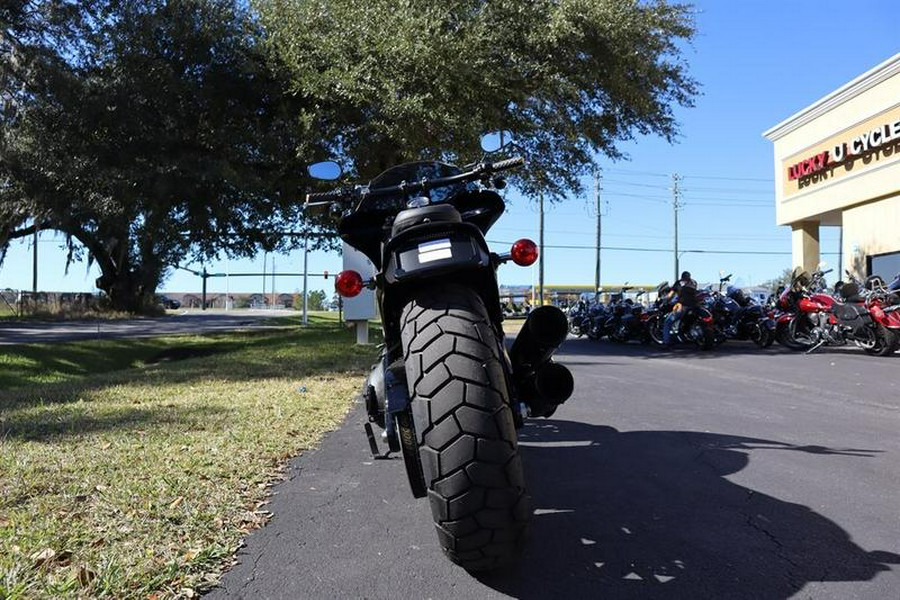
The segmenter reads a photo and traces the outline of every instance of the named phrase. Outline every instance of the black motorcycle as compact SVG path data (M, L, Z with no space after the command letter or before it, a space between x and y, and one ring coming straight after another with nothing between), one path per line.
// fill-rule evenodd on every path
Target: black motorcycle
M749 340L761 348L768 348L775 340L775 320L769 315L770 311L743 293L742 289L728 285L725 295L721 293L722 286L730 280L731 274L719 280L719 292L710 294L707 306L713 316L716 332L717 341L724 341L728 339Z
M624 287L620 298L611 307L612 316L607 319L605 326L609 339L619 343L625 343L631 340L638 340L644 343L649 342L650 338L645 324L644 313L644 307L637 301L644 294L643 290L638 292L634 300L624 297L625 292L632 288Z
M574 336L581 337L590 331L591 322L589 312L589 304L583 300L579 300L567 310L567 317L569 325L569 330Z
M663 345L663 331L668 315L674 311L678 311L681 315L672 323L670 334L672 342L690 343L695 345L702 350L711 350L716 344L715 328L712 313L702 303L689 307L684 307L679 303L672 304L666 296L671 289L666 281L658 286L658 297L653 310L651 310L645 324L650 338L656 345Z
M363 388L369 421L383 427L390 452L401 452L414 497L428 496L439 542L450 559L471 571L491 570L509 564L522 549L531 513L515 434L526 416L550 416L574 391L570 371L550 359L567 335L566 314L551 305L532 310L508 353L505 346L496 269L509 260L524 267L537 261L537 246L530 240L518 240L507 254L492 253L485 242L485 234L505 210L504 201L495 190L505 186L499 172L525 163L520 157L496 162L484 162L462 168L441 162L415 162L392 167L366 184L307 195L307 208L323 207L340 212L338 231L345 241L365 254L375 266L376 274L367 281L356 271L342 271L336 281L337 292L350 297L367 287L375 290L384 332L384 350ZM374 456L380 456L370 423L365 427ZM336 163L319 163L309 169L312 176Z

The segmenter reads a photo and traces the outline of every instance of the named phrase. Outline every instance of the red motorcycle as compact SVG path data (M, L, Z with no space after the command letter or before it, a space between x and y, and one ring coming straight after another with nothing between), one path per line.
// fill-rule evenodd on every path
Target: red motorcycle
M851 341L872 355L886 356L893 353L900 343L900 312L891 303L891 294L862 289L855 281L836 286L836 293L840 295L840 299L824 292L824 275L830 271L816 271L811 275L798 268L792 278L791 285L781 293L778 304L782 312L777 321L777 334L780 342L793 349L811 352L824 345L845 345Z

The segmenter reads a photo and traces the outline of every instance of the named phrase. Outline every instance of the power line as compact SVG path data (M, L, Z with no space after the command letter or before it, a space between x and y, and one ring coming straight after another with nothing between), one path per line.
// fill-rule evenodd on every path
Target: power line
M789 251L752 251L730 250L686 249L679 250L679 254L691 253L692 254L712 254L735 255L784 255L789 256L793 254ZM645 252L672 253L672 248L642 248L610 246L602 246L601 250ZM560 245L544 244L544 248L555 249L586 250L596 250L596 245ZM490 244L507 245L512 245L512 242L495 240L487 240ZM819 252L823 255L838 255L838 252Z
M670 189L670 186L630 182L614 179L605 179L605 182L614 183L630 186L639 187L653 188L666 190Z
M608 192L607 196L637 198L643 200L663 203L668 204L668 197L638 194L623 192L618 192L604 189L606 190L603 191Z
M772 196L773 194L772 190L754 190L731 188L719 188L697 187L690 186L683 189L686 192L693 192L697 191L706 192L747 194L766 195Z
M774 180L766 178L749 178L741 177L719 176L689 175L682 175L683 178L690 179L728 181L737 181L767 183L774 184ZM671 174L655 172L641 171L635 171L626 169L607 168L603 169L608 172L626 175L634 175L658 177L665 178L669 178Z
M763 208L767 209L775 207L769 205L737 202L707 202L689 201L682 204L684 206L705 206L728 207L740 207Z

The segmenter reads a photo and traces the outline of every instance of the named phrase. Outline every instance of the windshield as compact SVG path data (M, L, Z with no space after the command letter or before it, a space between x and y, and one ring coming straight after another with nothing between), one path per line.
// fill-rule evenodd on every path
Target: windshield
M461 168L445 163L430 161L408 163L390 168L369 182L369 190L395 186L404 182L411 183L416 183L426 179L432 179L449 177L462 173ZM404 209L408 200L408 194L398 194L368 196L360 205L357 210L366 212L373 211L392 211L397 212ZM430 198L432 203L446 202L449 198L473 188L473 183L459 183L434 189L424 192L417 192L415 196L426 196Z

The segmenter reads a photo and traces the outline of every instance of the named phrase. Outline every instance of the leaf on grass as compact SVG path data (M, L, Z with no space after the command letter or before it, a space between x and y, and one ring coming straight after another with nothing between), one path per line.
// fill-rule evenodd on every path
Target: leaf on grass
M82 565L78 568L77 579L79 583L82 587L87 587L96 577L96 573L86 567Z
M184 562L189 562L193 560L200 554L200 550L196 549L189 549L183 556Z
M172 510L176 508L184 501L184 497L183 496L179 496L169 505L169 509Z
M33 562L33 567L37 569L42 568L46 568L52 566L66 566L70 563L72 555L71 551L65 551L57 552L51 548L46 548L38 552L33 553L30 557Z
M46 565L56 557L56 551L51 548L46 548L42 551L33 553L30 557L33 562L33 568L40 568Z
M108 442L100 446L101 450L107 450L111 448L112 444L111 442Z

